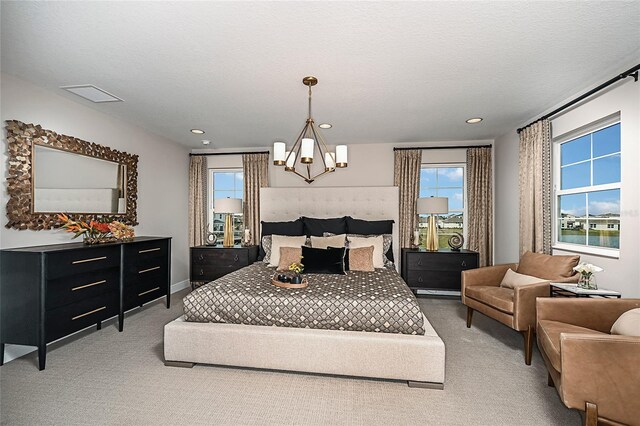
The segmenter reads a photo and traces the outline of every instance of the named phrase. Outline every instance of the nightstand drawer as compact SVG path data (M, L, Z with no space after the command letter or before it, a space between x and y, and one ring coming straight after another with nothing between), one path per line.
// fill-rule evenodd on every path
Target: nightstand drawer
M449 255L435 254L430 256L426 256L422 253L411 253L406 256L407 262L406 266L408 270L423 270L458 271L477 268L477 256L473 255L461 254L453 256Z
M222 267L201 265L199 266L193 265L191 272L191 281L212 281L237 270L241 268L237 267Z
M461 285L461 272L455 271L438 271L416 270L409 270L407 276L407 283L410 288L432 289L436 289L456 291L460 291Z
M240 265L244 266L248 265L249 260L248 251L246 250L226 250L222 249L218 250L192 250L192 263L195 265L214 265L222 267L230 267Z

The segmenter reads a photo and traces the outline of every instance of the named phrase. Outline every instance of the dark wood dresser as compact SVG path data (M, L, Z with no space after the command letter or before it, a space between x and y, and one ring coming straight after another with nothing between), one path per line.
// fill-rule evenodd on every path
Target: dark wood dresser
M427 290L434 293L451 294L459 293L461 289L461 271L477 268L479 260L478 252L467 250L453 251L449 249L441 249L437 251L428 251L421 249L402 248L401 252L402 260L402 277L413 291L422 290Z
M123 330L125 311L166 295L167 309L170 305L170 237L137 237L133 241L93 245L74 243L7 249L0 250L0 293L1 299L0 366L4 359L5 343L38 346L39 370L45 369L46 353L46 344L93 325L99 330L103 321L117 315L119 331Z
M199 246L191 248L191 282L194 287L201 283L212 281L234 271L251 264L257 260L258 252L258 245L226 247L218 246Z

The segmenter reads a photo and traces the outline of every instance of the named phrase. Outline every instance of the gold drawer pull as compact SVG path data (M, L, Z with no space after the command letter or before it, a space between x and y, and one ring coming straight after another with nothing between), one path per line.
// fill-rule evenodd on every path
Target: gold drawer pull
M98 308L96 309L74 317L72 317L72 320L76 320L78 319L92 314L106 309L106 306L102 306L104 307Z
M157 287L150 290L146 291L145 291L141 293L138 294L138 296L141 296L155 291L160 289L160 287Z
M156 266L158 267L154 267L139 271L138 273L140 274L151 271L155 270L160 269L160 266Z
M73 261L72 264L79 264L89 262L97 261L107 259L107 256L103 256L99 257L81 260Z
M151 252L158 251L162 249L160 248L151 248L153 249L149 249L141 250L138 252L139 254Z
M101 284L106 283L106 280L100 280L102 281L98 281L84 285L72 288L71 290L74 291L85 288L90 287Z

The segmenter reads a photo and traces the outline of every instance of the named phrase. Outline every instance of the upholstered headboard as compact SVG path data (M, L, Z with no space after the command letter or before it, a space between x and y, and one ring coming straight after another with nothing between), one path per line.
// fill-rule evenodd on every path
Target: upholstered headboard
M325 188L321 187L305 188L300 187L292 188L261 188L260 193L260 220L265 221L291 221L303 216L319 218L327 218L349 216L360 219L371 220L379 220L390 219L394 220L393 231L393 249L396 268L400 263L399 222L399 192L398 187L390 186L385 187L339 187Z

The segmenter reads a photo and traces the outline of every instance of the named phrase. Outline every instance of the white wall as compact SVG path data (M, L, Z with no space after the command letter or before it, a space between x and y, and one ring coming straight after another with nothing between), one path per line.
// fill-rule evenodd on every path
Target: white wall
M322 187L362 186L393 186L394 174L394 159L393 148L405 146L410 147L448 146L461 145L481 145L492 144L492 140L482 140L478 141L464 141L416 143L356 144L348 145L349 162L348 167L320 177L310 185ZM283 167L273 166L270 161L269 178L271 187L305 187L310 186L305 181L292 173L285 172ZM446 150L423 150L423 163L466 162L466 157L465 151L460 149ZM208 168L242 168L242 160L240 155L225 155L223 156L208 156ZM217 152L204 150L194 150L194 152Z
M598 286L623 292L623 297L640 297L640 251L638 247L640 240L640 198L638 186L640 182L640 102L640 84L628 78L625 82L574 108L553 119L552 130L555 137L619 111L621 115L622 184L621 197L621 221L620 258L615 259L581 253L581 259L602 267L606 270L598 275ZM496 158L496 262L505 262L518 261L518 138L515 130L497 139L495 148ZM553 254L572 254L565 251L553 250Z

